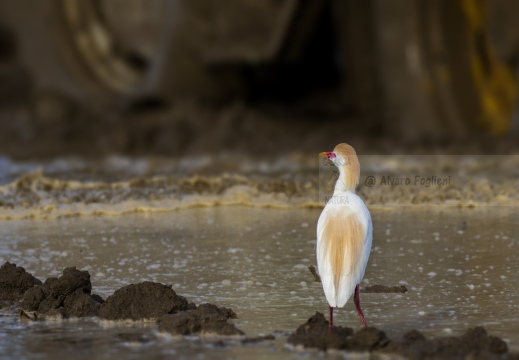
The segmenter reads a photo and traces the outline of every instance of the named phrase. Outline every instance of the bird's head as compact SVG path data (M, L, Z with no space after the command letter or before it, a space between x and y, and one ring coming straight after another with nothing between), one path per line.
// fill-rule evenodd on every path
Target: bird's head
M318 155L329 158L339 170L341 174L339 181L343 181L345 189L353 191L359 182L360 172L360 164L355 150L349 145L345 143L341 143L336 146L332 152L322 152Z

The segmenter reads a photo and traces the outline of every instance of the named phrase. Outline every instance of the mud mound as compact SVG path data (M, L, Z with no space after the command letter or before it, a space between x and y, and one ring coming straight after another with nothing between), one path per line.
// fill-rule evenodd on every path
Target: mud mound
M328 328L328 322L322 313L318 312L305 323L297 328L295 333L290 336L287 341L294 346L301 345L308 348L317 348L321 350L333 349L337 349L361 351L371 351L385 346L388 340L384 332L374 328L363 329L355 333L351 328L346 328L339 326L333 326L334 333L329 333Z
M188 308L188 302L184 297L177 295L175 291L169 286L151 282L141 282L143 283L129 285L115 291L113 295L107 298L106 302L102 305L99 313L99 317L109 320L120 320L129 319L133 320L158 318L165 314L171 314L187 310Z
M6 304L13 302L19 301L23 296L26 291L36 285L42 285L41 281L32 276L31 274L27 273L23 267L18 267L14 264L7 262L0 267L0 304Z
M228 319L237 318L236 314L231 310L223 307L219 308L212 304L202 304L196 309L173 314L164 315L159 321L159 325L158 330L162 332L166 332L177 335L212 334L224 335L228 336L245 334L233 324L228 323Z
M233 310L211 304L203 304L197 307L194 303L190 303L182 296L177 295L170 285L148 282L128 285L117 290L105 301L99 296L91 293L92 288L89 271L80 271L74 267L66 268L60 278L50 277L43 284L23 269L7 262L0 268L0 279L2 286L0 290L1 300L20 301L19 306L21 310L20 317L32 320L51 317L69 318L74 317L92 317L96 316L108 320L128 320L159 319L159 330L177 335L201 334L210 333L222 335L243 335L244 333L227 321L238 317Z
M328 323L322 313L317 312L306 323L300 326L287 340L292 345L300 345L306 348L316 348L321 350L334 349L365 352L374 352L390 354L397 354L412 359L462 359L468 357L478 359L501 358L501 356L508 353L508 347L502 339L494 336L489 336L483 327L469 328L464 335L458 337L454 336L433 338L429 340L417 330L413 330L405 334L402 339L388 339L384 332L378 329L371 327L354 332L351 328L334 327L334 334L329 334L328 329Z
M80 271L74 267L66 268L60 278L50 277L43 283L28 273L22 268L7 262L0 268L0 281L2 285L0 289L0 300L15 302L21 300L19 304L21 317L31 320L52 317L68 318L73 317L92 317L96 316L108 320L128 320L159 319L159 330L178 335L213 333L221 335L243 335L242 331L236 328L234 324L230 324L226 320L237 318L236 313L230 309L210 304L203 304L198 307L194 304L189 302L182 296L177 295L170 285L148 282L128 285L117 290L105 302L100 296L91 294L92 287L88 271Z
M100 306L103 301L99 296L90 294L92 288L89 271L80 271L74 267L64 268L62 277L57 278L51 277L46 280L43 285L34 286L26 291L20 304L20 308L25 311L36 312L41 315L62 317L66 318L71 317L97 316Z

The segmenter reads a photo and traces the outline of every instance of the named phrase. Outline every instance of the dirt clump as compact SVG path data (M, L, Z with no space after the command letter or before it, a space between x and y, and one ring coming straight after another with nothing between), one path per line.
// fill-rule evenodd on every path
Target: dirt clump
M212 304L201 304L198 308L178 313L165 315L160 318L158 329L161 332L167 332L174 335L178 335L213 334L229 336L245 334L233 324L228 322L229 319L237 318L236 314L231 310L223 307L220 308Z
M67 312L67 317L90 317L97 316L102 302L102 298L100 302L98 297L96 297L88 293L81 291L81 289L78 289L64 299L63 306Z
M300 345L306 348L317 348L321 350L334 349L357 351L371 351L385 346L388 341L387 337L385 333L375 328L369 327L354 333L352 328L337 326L333 326L333 334L328 331L328 322L322 313L316 312L306 323L299 326L295 333L290 336L287 341L291 344L296 346Z
M58 278L50 277L41 285L34 286L26 291L20 303L20 308L26 312L35 312L46 317L55 316L64 318L75 317L97 316L100 306L103 301L99 296L91 294L92 286L90 280L90 274L86 271L79 270L74 267L64 268L63 275Z
M185 297L176 294L171 285L149 282L127 285L117 290L104 301L99 295L91 294L92 286L89 273L72 267L64 269L62 276L47 278L43 284L22 268L7 262L0 268L0 301L8 302L12 305L18 302L21 318L33 320L55 317L61 318L84 317L97 317L108 320L131 320L158 319L160 331L181 335L213 333L220 335L243 335L244 333L227 320L238 318L233 310L211 304L203 304L197 307L194 303L189 303Z
M27 290L33 287L33 286L42 285L41 281L30 274L22 267L17 266L6 261L0 268L0 305L8 305L21 300Z
M35 285L20 287L19 292L23 291L19 307L22 311L21 316L30 319L57 317L61 318L82 317L98 317L109 320L127 320L157 319L162 315L186 310L194 307L194 304L189 304L185 298L177 295L171 286L150 282L129 285L117 290L105 302L99 295L91 294L92 286L89 271L80 271L74 267L64 268L63 275L58 278L54 277L47 278L43 284L36 279ZM21 268L17 268L17 273L24 273L24 277L31 276ZM8 268L13 272L13 265L6 263L1 269Z
M307 322L298 327L295 333L288 338L288 343L302 346L306 348L315 348L325 351L329 349L335 349L359 352L372 352L388 354L396 354L411 359L463 359L468 357L475 359L486 359L501 358L508 353L507 343L497 337L488 335L483 327L470 328L461 336L452 336L427 339L423 334L416 330L412 330L405 334L402 339L389 339L382 330L372 327L365 328L355 332L350 328L334 327L334 334L328 333L328 323L322 313L316 312ZM508 354L513 357L517 355Z
M63 275L58 278L50 277L43 283L28 273L24 269L9 263L5 263L0 270L0 280L4 286L0 289L2 296L1 300L19 301L20 317L30 320L35 320L53 317L63 318L80 317L97 317L108 320L134 320L159 319L159 330L177 335L183 335L207 333L213 333L221 335L244 335L234 324L228 323L228 319L234 319L238 317L233 310L211 304L203 304L197 307L194 303L189 303L185 297L176 294L171 285L149 282L127 285L117 290L104 301L99 295L91 294L92 287L89 271L81 271L73 267L65 268Z
M146 282L128 285L115 291L102 305L99 312L99 317L109 320L122 320L129 319L134 320L158 318L165 314L171 314L188 310L189 305L187 300L184 297L177 295L170 285L165 285L158 283Z

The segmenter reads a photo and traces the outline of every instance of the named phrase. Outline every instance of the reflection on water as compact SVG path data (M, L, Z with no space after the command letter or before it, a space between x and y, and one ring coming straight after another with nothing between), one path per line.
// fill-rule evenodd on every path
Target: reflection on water
M148 280L171 284L178 293L197 303L208 302L233 308L238 314L237 324L249 337L279 331L292 331L316 311L326 312L327 304L319 284L315 283L306 266L315 263L315 226L320 210L283 210L240 207L211 207L156 214L136 214L112 217L83 217L48 220L5 221L0 228L0 261L14 262L41 279L60 274L64 267L73 266L88 270L92 276L93 291L105 297L122 285ZM374 230L373 248L365 277L365 284L406 285L409 290L407 294L362 294L361 299L368 324L384 329L391 338L414 328L434 336L462 333L469 326L484 325L490 334L504 337L514 351L519 351L519 336L517 330L519 295L516 285L519 279L519 223L513 207L491 207L475 209L438 208L431 209L381 208L372 211ZM29 324L18 321L14 315L4 313L0 320L0 348L5 355L25 358L40 355L110 358L114 355L137 358L172 354L189 356L195 354L208 357L251 356L256 358L298 356L284 346L285 338L279 338L274 345L242 346L237 344L214 348L215 339L181 341L156 334L154 324L109 324L83 320ZM352 302L337 312L337 324L360 328L360 323Z

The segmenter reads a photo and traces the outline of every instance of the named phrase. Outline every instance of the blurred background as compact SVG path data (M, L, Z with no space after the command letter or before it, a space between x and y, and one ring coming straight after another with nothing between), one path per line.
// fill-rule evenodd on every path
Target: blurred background
M519 47L518 2L513 0L395 0L321 0L309 1L287 0L0 0L0 153L17 159L47 158L65 155L96 156L113 154L175 156L231 151L255 155L330 150L338 142L349 142L363 153L421 151L496 153L513 151L518 136L517 97Z
M286 335L318 310L327 310L325 298L306 267L315 263L315 225L337 179L337 169L317 155L344 141L352 145L359 155L362 172L357 192L373 215L374 244L364 284L406 285L409 294L375 294L365 302L370 323L397 337L414 328L429 336L461 335L469 327L484 325L490 334L506 338L512 352L519 352L518 319L519 293L516 287L519 271L519 252L513 250L519 243L519 131L518 108L519 48L518 0L0 0L0 263L13 262L41 279L58 275L69 265L90 272L96 293L107 296L122 285L151 280L174 285L175 291L198 303L213 302L236 310L240 327L250 336L275 332L278 358L302 357L284 345ZM149 327L139 323L137 330L78 322L20 323L17 312L0 312L0 348L9 358L112 358L118 352L120 358L183 357L262 358L273 346L230 346L220 341L216 344L156 340ZM338 318L345 326L360 326L353 305Z

